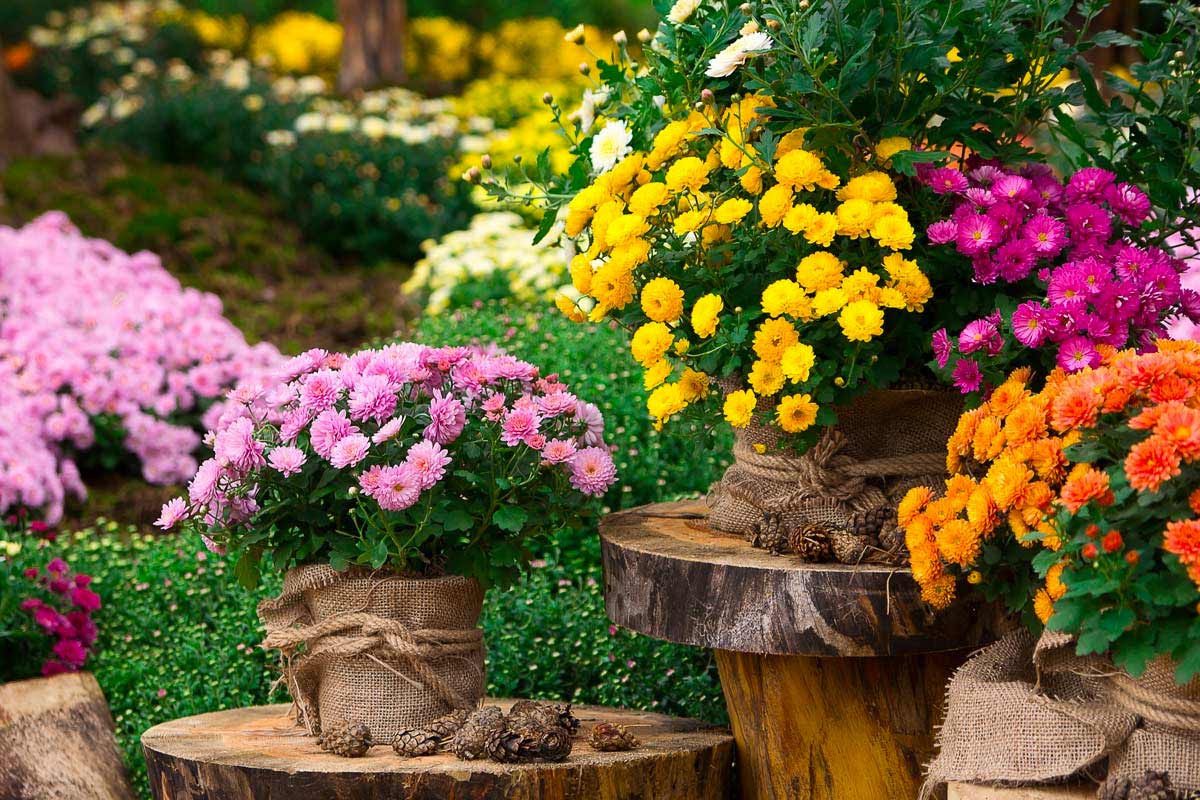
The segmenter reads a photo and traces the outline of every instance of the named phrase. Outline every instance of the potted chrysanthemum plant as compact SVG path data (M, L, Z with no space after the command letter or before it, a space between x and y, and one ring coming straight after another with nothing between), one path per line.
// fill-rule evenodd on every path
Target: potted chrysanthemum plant
M210 440L215 455L201 465L186 495L166 503L159 524L167 529L181 524L203 536L209 547L240 552L235 570L241 580L253 584L263 561L285 574L282 596L260 603L259 613L268 631L264 645L282 650L285 679L307 728L315 733L322 720L365 722L379 742L455 708L474 706L484 692L484 649L478 622L485 587L510 580L531 554L532 541L580 525L589 504L615 481L614 464L603 440L603 419L595 406L575 397L556 377L505 354L465 348L435 348L403 343L346 355L314 350L290 360L276 382L241 387L227 402Z

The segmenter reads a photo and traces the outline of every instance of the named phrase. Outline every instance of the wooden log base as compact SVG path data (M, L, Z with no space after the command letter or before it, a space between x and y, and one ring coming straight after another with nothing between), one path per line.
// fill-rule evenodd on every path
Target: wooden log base
M948 800L1095 800L1097 789L1094 785L1075 784L1060 786L1028 787L1015 788L1005 787L995 787L962 783L950 783L948 789Z
M694 720L591 706L575 707L583 726L570 758L559 764L504 765L485 761L461 762L450 754L410 759L400 758L388 747L375 747L363 758L347 759L325 753L295 726L285 704L217 712L172 721L151 728L141 737L152 790L157 800L301 800L305 798L336 798L342 800L606 800L725 800L732 792L733 739L724 731ZM585 741L591 725L602 720L627 725L643 742L632 752L596 752ZM490 701L507 708L513 700Z
M738 749L741 796L744 800L914 800L922 783L922 766L933 756L935 725L940 721L946 682L963 657L956 653L878 658L828 658L748 654L717 650L717 663Z
M0 684L0 798L94 800L130 800L134 797L113 732L113 720L103 693L92 674L85 672Z
M707 528L704 502L694 500L645 506L609 515L600 522L607 614L614 622L652 637L685 644L744 652L822 656L882 656L936 652L975 647L993 640L1003 621L997 607L963 602L935 615L920 599L919 588L908 569L874 565L806 564L794 556L777 556L751 546L744 538Z

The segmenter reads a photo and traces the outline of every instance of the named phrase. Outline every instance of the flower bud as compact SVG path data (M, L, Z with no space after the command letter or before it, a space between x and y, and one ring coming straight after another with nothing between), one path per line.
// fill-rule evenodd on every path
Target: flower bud
M1103 550L1107 553L1114 553L1122 549L1124 546L1122 535L1116 530L1109 530L1102 539L1102 544Z
M579 74L586 76L590 74L591 69L590 65L586 62L581 62L578 67Z
M478 167L472 166L463 175L464 180L474 185L478 185L481 180L481 173Z
M542 95L542 102L546 105L551 105L553 102L553 97L551 93L547 92Z
M613 40L617 45L621 46L625 46L628 42L626 34L624 30L619 30L612 36Z
M773 32L777 32L781 29L782 25L780 21L776 19L769 19L766 24L768 29Z
M651 41L653 37L653 34L645 28L642 29L637 32L637 38L642 44L647 43Z
M1140 553L1136 550L1128 550L1125 555L1125 561L1131 566L1136 566L1140 560Z
M810 6L809 0L800 0L798 6L800 10L807 10Z
M1081 554L1084 559L1090 561L1096 559L1099 553L1098 549L1094 543L1089 542L1081 549Z
M706 88L701 91L701 102L705 105L713 105L715 101L715 93L710 89Z
M516 164L520 164L523 160L523 156L518 153L513 156L513 162Z
M486 170L490 170L493 166L493 162L490 154L484 154L481 158L481 164L482 168Z
M742 3L739 7L739 11L743 14L748 15L752 13L752 7L750 3Z

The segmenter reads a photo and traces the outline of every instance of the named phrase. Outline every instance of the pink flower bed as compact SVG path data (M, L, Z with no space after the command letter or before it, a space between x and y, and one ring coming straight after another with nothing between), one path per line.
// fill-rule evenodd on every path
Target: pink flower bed
M283 359L271 344L249 345L239 330L223 317L220 301L216 296L181 286L152 252L126 253L102 240L84 237L61 212L49 212L20 229L0 228L0 511L17 505L41 510L51 523L60 519L65 496L86 494L74 458L95 443L94 418L105 414L117 419L125 433L123 446L139 459L143 476L152 483L165 484L186 480L194 474L203 416L241 379L273 368Z

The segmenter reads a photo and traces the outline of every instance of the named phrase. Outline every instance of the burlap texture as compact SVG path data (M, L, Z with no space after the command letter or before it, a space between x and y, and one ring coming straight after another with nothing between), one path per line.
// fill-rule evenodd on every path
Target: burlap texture
M288 570L281 596L261 602L257 612L267 631L263 647L280 649L284 681L297 704L299 721L313 734L320 722L351 721L367 723L376 742L389 743L403 730L425 724L456 707L475 708L485 691L484 645L478 624L484 594L476 581L458 576L418 578L336 571L326 565L308 565Z
M1020 785L1053 784L1084 776L1101 781L1107 773L1139 778L1147 768L1169 771L1174 786L1192 791L1200 786L1200 680L1181 687L1174 683L1172 665L1163 659L1152 663L1137 681L1099 657L1076 657L1071 638L1046 632L1039 641L1021 629L979 652L957 671L949 684L946 717L938 736L938 754L930 765L921 798L931 797L937 787L948 781Z
M776 426L753 422L735 433L734 462L708 493L709 524L716 529L749 536L766 511L779 512L788 527L818 522L844 527L853 513L897 502L911 487L923 484L939 486L945 477L946 447L962 409L961 396L956 392L919 389L898 389L873 392L838 410L839 424L824 431L816 444L801 455L792 455L787 449L784 432ZM773 417L774 411L767 409L763 417Z

